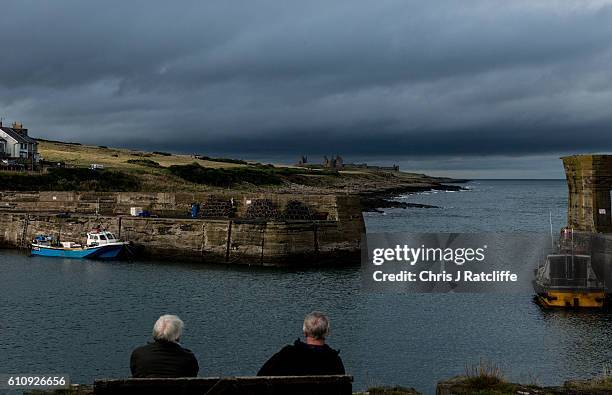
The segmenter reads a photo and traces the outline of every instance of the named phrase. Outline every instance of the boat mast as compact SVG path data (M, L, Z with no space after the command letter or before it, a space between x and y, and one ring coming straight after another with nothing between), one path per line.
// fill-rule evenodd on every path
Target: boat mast
M572 270L574 270L574 238L573 227L572 229L571 245L572 251L572 257L571 262L572 266Z
M550 228L551 246L552 252L554 252L554 241L553 230L552 217L552 213L550 209L549 212L549 220Z

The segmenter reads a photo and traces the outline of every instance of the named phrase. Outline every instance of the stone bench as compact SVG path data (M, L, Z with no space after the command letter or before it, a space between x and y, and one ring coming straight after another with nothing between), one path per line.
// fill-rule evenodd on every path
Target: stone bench
M103 380L95 380L93 388L93 395L160 395L164 394L181 395L236 395L240 394L259 395L279 395L283 394L306 395L351 395L353 377L345 375L334 375L330 376L302 376L276 377L235 377L213 378L138 378Z

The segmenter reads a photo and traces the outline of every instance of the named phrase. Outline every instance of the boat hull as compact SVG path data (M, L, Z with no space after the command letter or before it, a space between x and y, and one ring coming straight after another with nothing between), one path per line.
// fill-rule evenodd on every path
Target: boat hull
M58 247L54 247L35 245L32 246L32 255L38 256L51 257L74 259L115 259L119 257L124 248L124 244L115 244L111 245L105 245L101 246L72 249Z
M589 309L600 309L606 305L606 288L603 282L599 281L592 268L590 255L571 254L547 254L545 264L535 270L535 277L533 284L537 303L543 307L548 308Z
M550 290L536 294L538 303L544 307L551 308L602 308L604 305L605 297L605 293L603 290L595 291L587 291Z

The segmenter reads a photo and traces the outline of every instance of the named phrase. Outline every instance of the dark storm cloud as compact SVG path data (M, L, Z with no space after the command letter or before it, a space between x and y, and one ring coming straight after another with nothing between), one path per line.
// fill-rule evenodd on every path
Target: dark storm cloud
M612 149L612 71L612 7L603 1L358 1L228 1L212 2L112 1L108 2L4 0L0 28L0 113L7 118L23 120L37 136L102 144L116 144L187 151L253 153L337 152L360 155L431 155L534 154Z

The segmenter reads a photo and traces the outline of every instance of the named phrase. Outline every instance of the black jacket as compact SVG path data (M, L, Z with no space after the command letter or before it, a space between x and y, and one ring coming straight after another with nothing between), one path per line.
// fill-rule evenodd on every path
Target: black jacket
M309 345L297 339L293 345L286 346L268 360L258 372L257 376L286 376L325 375L338 375L345 374L345 368L339 355L339 351L334 350L327 345L319 346Z
M160 377L164 378L181 377L193 377L197 376L199 369L198 363L193 353L189 350L182 347L178 343L157 340L153 342L135 349L131 354L130 365L132 376L137 378L148 377Z

